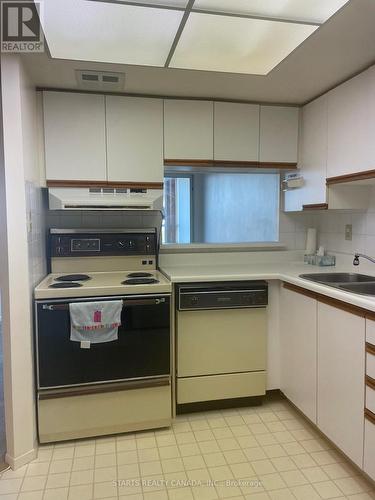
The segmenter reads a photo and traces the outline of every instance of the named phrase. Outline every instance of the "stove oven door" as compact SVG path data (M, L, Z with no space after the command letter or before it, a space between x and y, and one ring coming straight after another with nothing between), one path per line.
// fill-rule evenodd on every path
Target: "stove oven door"
M110 383L137 379L148 383L150 387L162 379L170 379L170 353L171 349L170 326L170 297L166 295L145 296L137 296L83 299L74 299L69 301L82 302L122 299L124 304L118 335L118 340L104 343L92 344L89 349L81 348L80 343L70 340L70 325L69 302L62 300L36 301L36 358L38 390L42 390L96 384Z

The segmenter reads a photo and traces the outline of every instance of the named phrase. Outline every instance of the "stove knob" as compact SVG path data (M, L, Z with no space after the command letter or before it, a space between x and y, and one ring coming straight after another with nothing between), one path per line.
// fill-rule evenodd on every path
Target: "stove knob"
M117 243L118 248L125 248L125 242L121 240L120 239Z
M63 253L63 247L59 246L57 246L56 249L56 253L59 254L59 255Z

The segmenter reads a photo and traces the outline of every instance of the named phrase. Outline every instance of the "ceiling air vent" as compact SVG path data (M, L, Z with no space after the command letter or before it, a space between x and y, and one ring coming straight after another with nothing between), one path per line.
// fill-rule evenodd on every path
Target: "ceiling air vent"
M75 71L79 89L82 88L91 90L114 91L123 91L125 82L125 73L110 72L106 72L87 70L77 70Z

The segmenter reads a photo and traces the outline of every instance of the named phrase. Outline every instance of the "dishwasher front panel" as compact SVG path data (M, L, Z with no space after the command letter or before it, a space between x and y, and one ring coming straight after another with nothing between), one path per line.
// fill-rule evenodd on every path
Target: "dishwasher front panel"
M255 371L264 371L266 367L266 351L267 319L266 308L198 310L177 311L177 341L178 345L177 364L177 377L189 377L207 375L215 375Z

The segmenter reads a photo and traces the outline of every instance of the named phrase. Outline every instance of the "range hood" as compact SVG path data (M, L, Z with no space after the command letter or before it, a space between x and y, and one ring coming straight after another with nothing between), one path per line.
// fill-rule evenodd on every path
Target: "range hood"
M119 188L70 188L58 187L58 188L48 188L49 198L49 209L52 210L162 210L163 200L163 190L147 189Z

